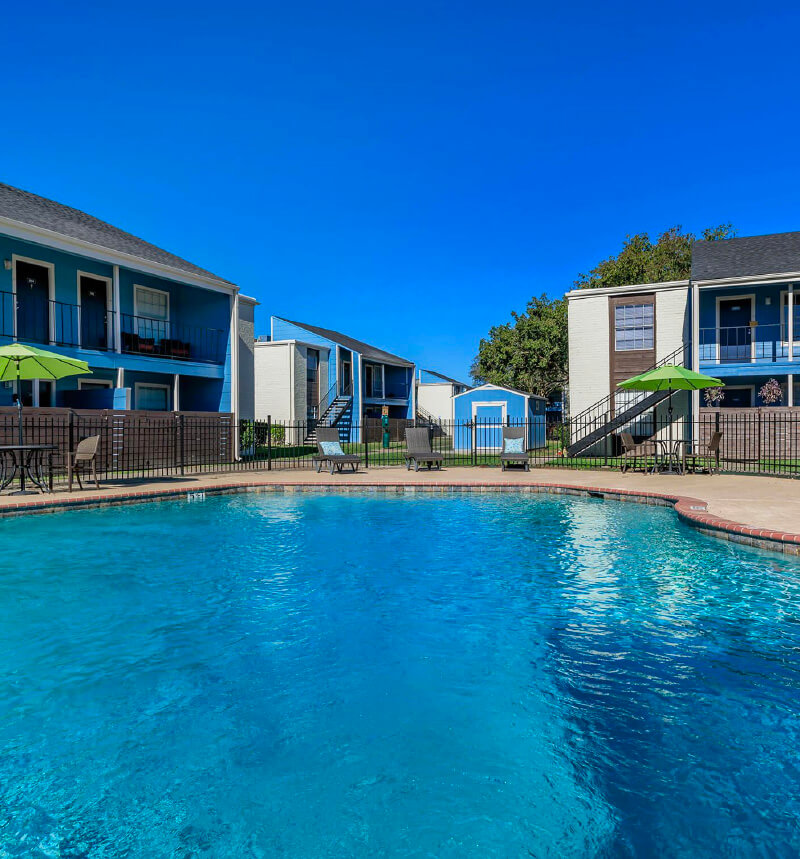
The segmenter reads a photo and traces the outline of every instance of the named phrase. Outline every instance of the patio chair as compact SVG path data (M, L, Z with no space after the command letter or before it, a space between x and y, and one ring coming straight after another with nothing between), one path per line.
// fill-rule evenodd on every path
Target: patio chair
M719 473L720 469L720 448L723 431L714 431L709 441L698 445L698 449L694 452L689 453L684 445L682 464L683 474L690 470L695 473L699 471L706 471L710 474Z
M341 449L339 430L335 427L317 427L316 434L318 453L312 459L317 465L317 473L321 471L323 464L327 464L330 474L334 474L335 471L342 472L344 465L350 465L353 473L357 472L361 459L358 455L346 454Z
M77 479L79 487L83 489L80 477L81 473L90 467L97 490L100 488L97 474L96 461L100 435L94 435L81 440L74 451L70 453L66 467L68 475L68 489L72 492L73 476Z
M622 459L621 472L625 474L630 467L633 471L639 468L646 473L649 469L653 474L656 470L659 445L655 440L648 440L637 443L630 432L621 432L619 436L622 447ZM652 465L649 463L652 457Z
M522 465L527 473L530 469L530 465L527 450L525 435L525 427L502 427L502 449L500 454L501 470L506 471L508 465Z
M426 427L405 428L406 447L405 460L407 469L409 471L413 462L415 472L419 471L420 463L427 464L428 470L431 470L433 463L437 465L437 470L441 470L444 455L432 451L430 430Z

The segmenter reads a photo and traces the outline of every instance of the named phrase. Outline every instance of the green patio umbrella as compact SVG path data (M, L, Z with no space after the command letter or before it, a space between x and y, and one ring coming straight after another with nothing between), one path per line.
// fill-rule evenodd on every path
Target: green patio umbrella
M90 372L87 362L22 344L0 345L0 381L14 381L38 379L50 379L55 380L74 375L86 374ZM23 445L22 402L17 384L17 404L19 415L19 443Z
M672 416L673 410L671 397L673 391L691 391L724 386L723 382L719 379L695 372L684 367L675 365L664 365L635 376L620 383L619 388L646 391L669 391L668 406L670 447L672 447Z

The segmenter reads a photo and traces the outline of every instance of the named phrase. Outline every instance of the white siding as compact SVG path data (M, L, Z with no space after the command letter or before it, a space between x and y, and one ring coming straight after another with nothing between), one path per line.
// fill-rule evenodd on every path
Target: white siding
M569 318L569 399L570 413L573 417L610 394L610 372L609 357L612 333L610 329L608 303L609 295L629 293L633 287L621 287L618 291L611 289L599 291L596 295L583 293L568 296ZM686 284L665 286L651 285L655 300L656 342L656 361L661 361L689 341L689 290ZM648 293L648 285L643 285L636 288L639 294Z
M294 419L290 388L291 372L291 364L295 350L292 342L281 342L277 343L256 343L254 350L255 380L255 420L264 421L270 414L275 421L290 421Z
M417 386L417 401L419 406L427 411L433 417L446 420L453 420L453 385L449 383L424 383Z
M689 340L689 300L690 294L688 288L660 291L655 294L656 308L656 361L661 361L680 347Z
M607 294L598 294L569 300L568 309L569 360L569 410L571 415L575 416L610 393L609 388L610 371L609 360L609 315Z

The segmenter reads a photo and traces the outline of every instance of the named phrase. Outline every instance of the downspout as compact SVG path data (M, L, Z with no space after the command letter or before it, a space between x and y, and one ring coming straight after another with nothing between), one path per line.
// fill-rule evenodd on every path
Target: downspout
M239 355L239 322L238 292L231 294L231 410L233 414L234 428L234 459L239 461L240 455L238 393L239 389L238 361Z

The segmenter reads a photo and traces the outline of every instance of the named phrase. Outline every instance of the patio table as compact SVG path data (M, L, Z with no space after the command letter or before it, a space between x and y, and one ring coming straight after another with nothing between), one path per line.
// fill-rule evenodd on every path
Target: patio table
M16 444L12 445L0 445L0 492L11 484L18 474L21 488L13 494L31 494L25 490L26 478L43 492L49 492L48 480L44 471L45 454L51 454L59 449L56 444Z
M654 443L661 449L661 455L656 457L657 461L654 470L661 472L682 474L684 473L681 447L687 443L685 440L681 439L670 442L660 439L653 439Z

